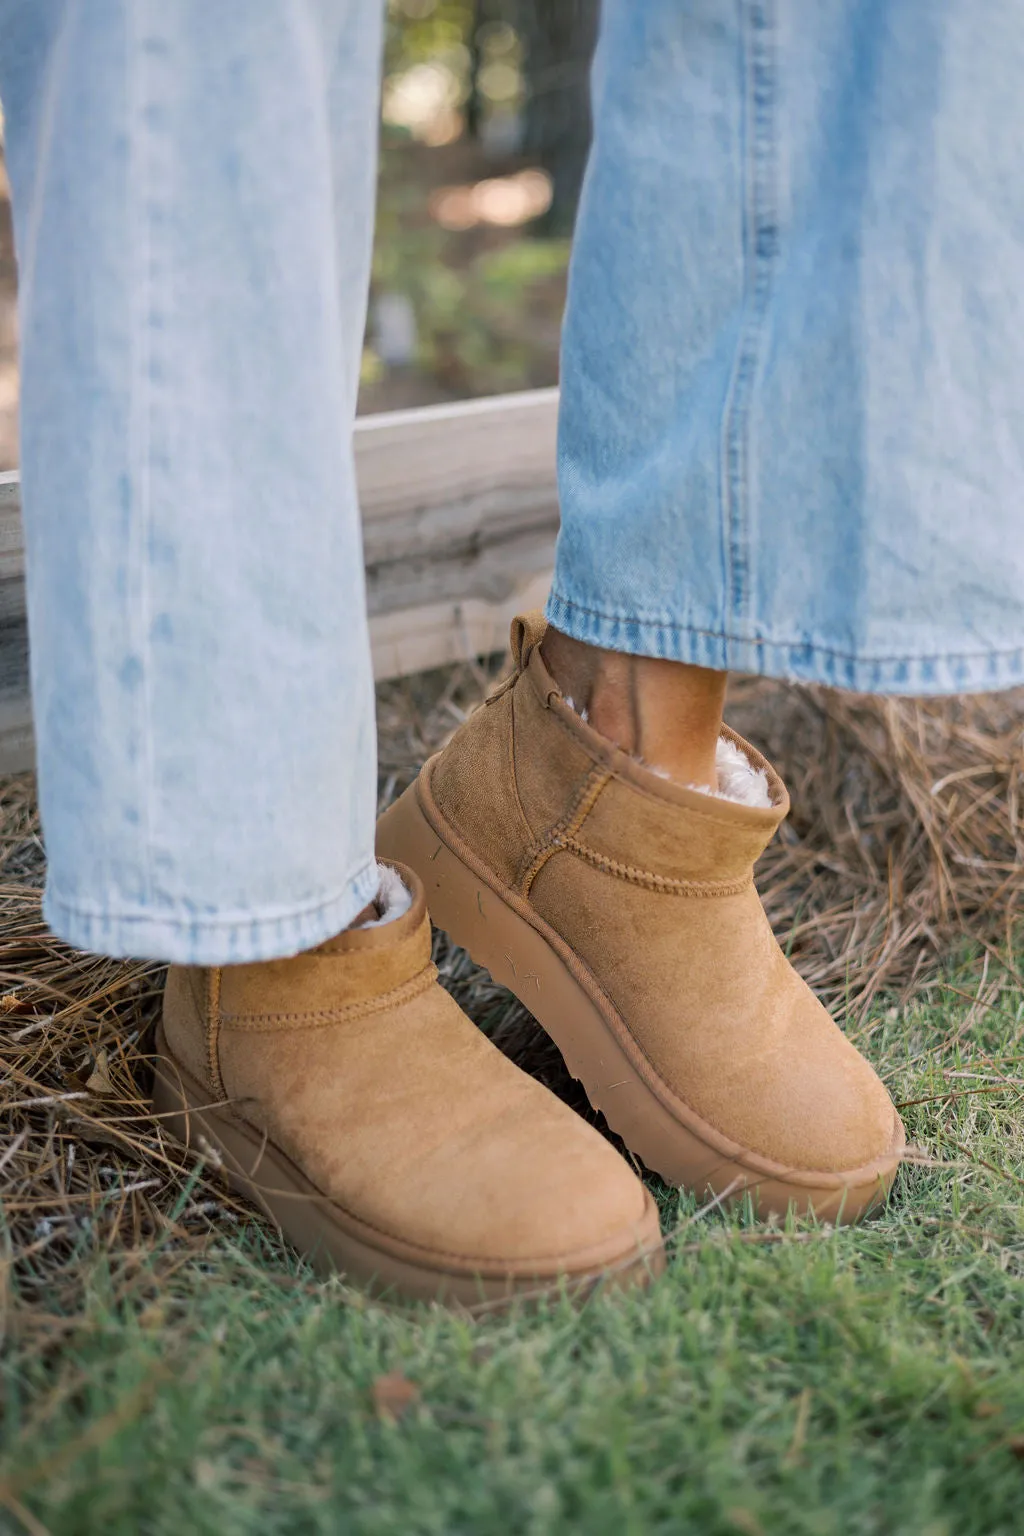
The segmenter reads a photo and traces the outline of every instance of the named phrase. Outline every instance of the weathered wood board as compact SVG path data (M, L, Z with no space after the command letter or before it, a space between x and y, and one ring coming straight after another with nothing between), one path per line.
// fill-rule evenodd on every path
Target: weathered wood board
M555 478L556 390L551 389L365 417L357 421L354 442L362 517L370 629L375 675L382 680L500 650L506 644L509 621L520 608L542 604L549 583L558 518ZM18 474L0 474L0 772L17 772L33 763L25 616L24 551Z

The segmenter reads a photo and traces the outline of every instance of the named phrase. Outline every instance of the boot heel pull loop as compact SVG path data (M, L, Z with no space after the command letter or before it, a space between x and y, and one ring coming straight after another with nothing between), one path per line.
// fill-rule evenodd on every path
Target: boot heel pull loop
M542 642L547 626L542 610L535 610L526 614L517 616L513 619L510 630L510 646L517 671L523 671L529 662L530 653Z
M501 682L485 701L488 705L497 702L513 687L527 666L532 652L542 642L547 625L542 611L537 610L515 617L511 622L509 643L514 667L512 674Z

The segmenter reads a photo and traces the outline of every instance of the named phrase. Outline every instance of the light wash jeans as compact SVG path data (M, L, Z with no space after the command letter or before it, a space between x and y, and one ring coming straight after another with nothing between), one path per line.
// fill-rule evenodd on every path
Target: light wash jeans
M0 0L0 77L21 280L22 466L39 791L49 865L44 914L57 933L84 949L197 963L241 961L293 953L340 931L376 892L374 703L351 440L364 326L375 184L381 4L362 0Z
M315 944L345 925L373 894L374 717L351 443L372 219L381 0L0 0L0 74L21 275L22 456L40 794L50 867L45 913L58 934L85 948L202 964L268 958ZM564 517L550 617L569 634L629 651L875 689L935 691L1005 685L1024 676L1024 261L1024 187L1018 149L1024 16L1010 0L608 0L596 84L596 141L575 243L564 355L560 470Z
M1024 680L1024 175L1021 152L1024 6L1012 0L607 0L595 79L595 139L579 214L563 346L560 486L562 526L549 618L563 631L602 646L699 664L885 692L932 693L993 689Z

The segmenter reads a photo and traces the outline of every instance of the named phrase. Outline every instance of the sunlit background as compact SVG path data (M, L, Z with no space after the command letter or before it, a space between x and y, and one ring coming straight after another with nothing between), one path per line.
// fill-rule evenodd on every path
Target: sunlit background
M389 0L382 91L382 129L377 228L369 321L363 359L360 411L371 412L554 383L570 232L589 138L588 69L596 28L597 0ZM17 465L16 279L6 173L0 158L0 469Z
M360 409L371 411L555 383L569 238L589 140L588 71L597 23L597 0L390 0L382 98L382 142L377 237Z

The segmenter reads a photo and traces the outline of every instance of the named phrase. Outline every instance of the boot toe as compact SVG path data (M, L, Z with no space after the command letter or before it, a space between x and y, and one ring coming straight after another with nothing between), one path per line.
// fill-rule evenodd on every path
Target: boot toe
M763 1111L766 1122L771 1122L762 1147L751 1148L792 1169L841 1175L854 1174L885 1161L897 1151L902 1140L902 1125L888 1092L868 1063L849 1046L844 1052L832 1051L823 1062L806 1061L788 1079L775 1103L766 1100Z
M903 1144L903 1127L889 1094L870 1064L856 1050L808 990L804 1015L774 1049L747 1061L731 1082L724 1076L703 1112L715 1127L748 1152L797 1173L816 1173L844 1177L863 1173L899 1154Z
M638 1177L600 1134L535 1084L524 1080L523 1104L510 1103L500 1118L473 1128L458 1145L439 1149L444 1165L455 1152L462 1171L458 1181L426 1158L419 1172L434 1194L433 1224L456 1246L464 1264L483 1273L529 1274L539 1277L571 1276L660 1258L661 1245L656 1206ZM439 1190L450 1193L450 1207L442 1212L435 1206Z

